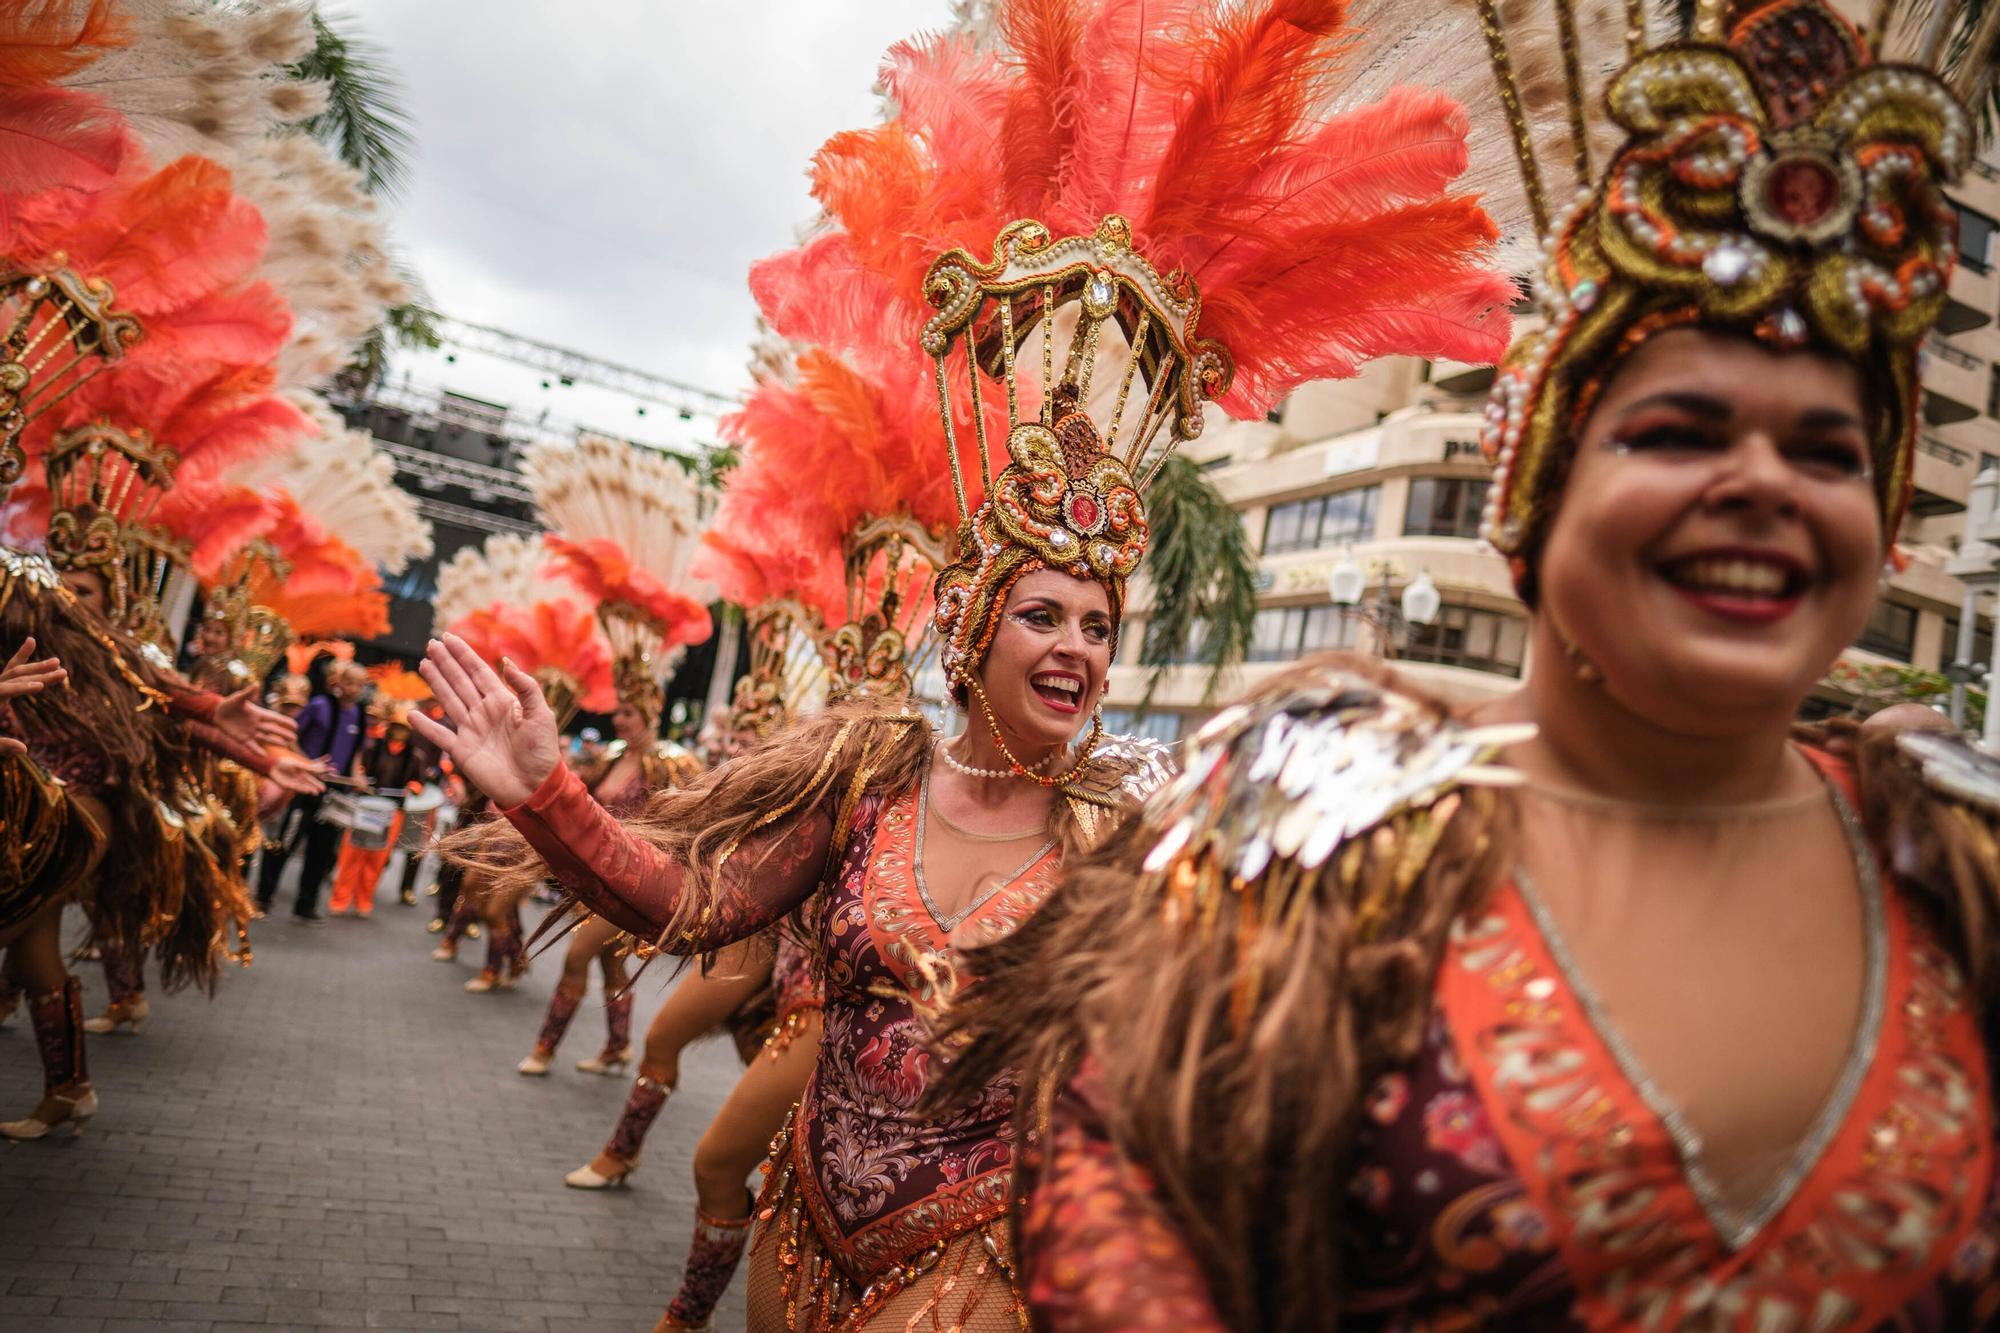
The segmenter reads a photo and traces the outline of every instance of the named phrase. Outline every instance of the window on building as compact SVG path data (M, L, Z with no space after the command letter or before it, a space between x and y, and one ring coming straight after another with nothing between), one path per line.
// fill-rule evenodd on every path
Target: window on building
M1380 486L1369 486L1272 506L1267 513L1263 551L1266 555L1354 544L1374 537L1375 519L1380 497Z
M1877 603L1856 643L1857 647L1897 661L1909 662L1913 655L1917 616L1913 608L1889 601L1882 601Z
M1248 660L1255 662L1290 662L1311 654L1338 649L1354 649L1362 640L1366 623L1332 603L1305 606L1264 608L1255 618Z
M1519 677L1524 659L1527 639L1527 623L1523 618L1502 612L1446 603L1432 625L1411 627L1408 644L1400 654L1405 660L1461 667Z
M1993 651L1993 622L1989 617L1979 616L1975 623L1973 645L1968 660L1974 668L1984 669L1991 663ZM1951 666L1956 659L1960 617L1954 615L1945 619L1941 650L1940 669Z
M1987 406L1987 416L2000 417L2000 362L1996 362L1989 369L1989 396Z
M1486 479L1464 478L1416 478L1411 483L1403 535L1471 538L1479 536L1479 526L1490 484Z
M1107 732L1114 735L1129 735L1146 737L1169 744L1177 742L1181 737L1185 723L1184 715L1176 712L1150 710L1141 718L1130 709L1107 707L1104 711L1104 727Z
M1987 272L1991 266L1994 235L2000 224L1981 212L1955 203L1959 221L1959 256L1962 262L1980 273Z

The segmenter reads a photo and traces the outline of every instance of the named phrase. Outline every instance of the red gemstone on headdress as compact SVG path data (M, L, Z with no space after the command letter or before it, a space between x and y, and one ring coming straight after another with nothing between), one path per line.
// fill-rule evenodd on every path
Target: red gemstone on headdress
M1099 515L1099 506L1092 497L1085 495L1075 495L1071 501L1070 514L1073 522L1080 528L1089 529L1097 522Z
M1829 164L1815 157L1790 157L1775 163L1769 171L1765 184L1766 202L1772 213L1794 227L1809 227L1823 220L1837 205L1840 195L1840 180Z

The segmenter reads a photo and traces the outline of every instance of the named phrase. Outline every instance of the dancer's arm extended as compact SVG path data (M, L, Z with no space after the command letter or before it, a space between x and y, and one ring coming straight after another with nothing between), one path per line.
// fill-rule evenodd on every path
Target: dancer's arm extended
M655 939L682 909L689 879L686 868L660 849L626 831L590 794L583 782L559 762L556 722L533 679L508 662L498 674L454 635L432 644L421 669L452 725L448 727L415 713L410 720L419 733L448 753L545 860L551 872L591 910L641 938ZM678 953L706 952L756 933L801 905L818 885L834 833L830 813L809 808L745 839L715 876L705 907L668 945Z

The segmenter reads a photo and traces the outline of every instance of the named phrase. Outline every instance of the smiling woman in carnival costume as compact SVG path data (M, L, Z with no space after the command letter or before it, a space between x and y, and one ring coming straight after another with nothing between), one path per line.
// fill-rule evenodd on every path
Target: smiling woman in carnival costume
M935 1072L921 1017L951 999L960 951L1006 936L1032 915L1068 862L1116 828L1149 772L1149 753L1084 732L1102 696L1128 588L1148 541L1142 489L1169 449L1201 430L1205 401L1257 416L1292 386L1392 351L1485 358L1498 354L1510 285L1478 268L1494 231L1475 203L1443 193L1465 164L1463 111L1445 97L1407 91L1328 118L1322 78L1346 38L1339 4L1188 5L1009 4L1000 11L998 52L956 35L896 49L887 72L899 119L830 142L816 183L838 226L811 255L907 294L911 356L930 356L948 465L963 517L955 561L937 573L935 627L950 697L970 718L964 734L944 742L905 704L859 702L827 710L621 826L558 764L553 720L528 676L492 669L448 639L425 664L452 726L427 728L589 908L677 953L708 953L789 917L826 979L819 1064L792 1124L779 1136L750 1261L751 1329L901 1328L929 1318L969 1330L1016 1329L1025 1320L1002 1222L1012 1196L1014 1079L998 1071L970 1104L940 1117L918 1109ZM991 258L949 248L954 238L978 239Z
M1496 380L1484 438L1496 475L1487 528L1533 612L1534 667L1522 691L1459 718L1365 666L1336 659L1291 671L1194 737L1184 775L989 959L958 1018L967 1088L996 1066L1026 1067L1021 1262L1037 1326L1055 1330L1471 1327L1940 1330L1986 1326L2000 1307L1992 1056L2000 999L2000 772L1954 739L1867 732L1837 755L1824 735L1794 739L1791 718L1865 620L1911 492L1920 344L1941 311L1956 252L1946 186L1973 150L1971 118L1932 66L1949 16L1941 5L1909 65L1874 60L1892 14L1864 34L1819 0L1782 0L1759 9L1700 5L1692 36L1648 46L1644 16L1590 29L1563 3L1544 22L1484 5L1461 20L1484 27L1517 142L1538 139L1520 89L1566 65L1577 202L1552 213L1532 152L1523 166L1548 243L1536 282L1544 324L1514 349ZM1594 166L1587 121L1601 72L1617 135ZM1959 94L1981 90L2000 9L1987 8ZM1590 31L1630 45L1595 60Z

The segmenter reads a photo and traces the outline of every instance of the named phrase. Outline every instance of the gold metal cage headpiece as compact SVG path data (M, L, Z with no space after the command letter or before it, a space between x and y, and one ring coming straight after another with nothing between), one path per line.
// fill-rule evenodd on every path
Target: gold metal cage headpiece
M848 535L842 546L848 618L838 626L822 627L818 637L828 673L827 688L831 698L901 699L910 695L916 678L936 650L936 641L922 632L923 584L948 562L948 543L904 514L872 518Z
M1115 617L1122 608L1124 584L1143 556L1148 535L1141 494L1173 448L1202 432L1204 403L1228 391L1234 365L1221 345L1195 336L1201 297L1185 274L1162 275L1134 248L1127 220L1115 214L1104 217L1092 234L1056 238L1038 221L1017 221L999 233L989 263L957 249L934 260L925 280L926 297L937 312L922 330L922 346L934 359L939 404L962 523L957 560L938 573L936 617L946 675L955 684L967 680L991 639L994 602L1029 567L1054 569L1105 584ZM994 477L982 378L1004 385L1007 465ZM992 477L978 510L971 509L959 454L959 421L968 420L976 442L980 482ZM1039 403L1024 417L1022 378L1039 383ZM1039 329L1040 356L1024 355L1028 338Z
M764 739L806 707L814 697L826 693L830 673L822 645L825 637L819 615L794 598L771 599L746 612L746 639L750 667L734 688L726 726L729 732Z
M108 281L86 279L61 266L46 273L0 269L0 496L18 480L26 463L19 439L32 422L58 404L138 341L143 330L138 319L113 308L113 289Z
M252 602L252 587L261 571L279 585L291 574L292 566L268 540L259 538L247 544L223 564L207 594L204 622L218 627L225 644L219 650L200 654L207 673L236 687L263 681L295 639L289 623L273 609Z
M184 577L190 545L149 521L162 496L171 489L178 456L143 432L129 432L101 419L67 430L52 440L44 461L52 506L46 551L57 570L94 570L107 581L111 619L142 642L154 642L164 633L163 612L178 579Z

